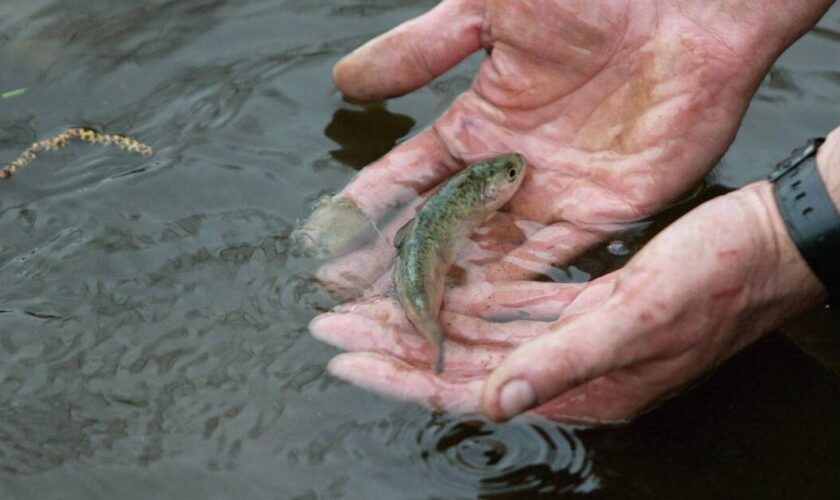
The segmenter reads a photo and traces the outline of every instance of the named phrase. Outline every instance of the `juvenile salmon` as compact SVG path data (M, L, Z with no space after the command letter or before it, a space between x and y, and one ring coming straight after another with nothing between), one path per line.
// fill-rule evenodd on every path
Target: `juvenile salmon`
M435 371L439 374L443 369L443 351L444 331L438 316L442 303L446 275L454 259L473 231L511 198L521 185L526 166L525 158L519 153L510 153L480 161L469 166L451 179L425 203L412 220L397 233L395 240L397 251L395 274L395 288L408 318L416 328L433 342L436 354Z

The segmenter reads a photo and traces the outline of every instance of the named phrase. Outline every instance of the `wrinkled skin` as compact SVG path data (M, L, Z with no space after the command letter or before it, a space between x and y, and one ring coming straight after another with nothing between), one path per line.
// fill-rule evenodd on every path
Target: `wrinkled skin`
M819 300L823 292L786 236L767 183L760 183L702 205L659 235L623 269L583 286L529 281L552 264L562 266L627 223L653 215L697 183L729 146L750 98L771 63L785 47L813 25L831 2L821 0L768 2L785 10L785 19L772 19L767 1L740 0L696 1L563 0L501 1L447 0L425 15L363 46L338 64L334 76L340 90L357 99L379 99L415 90L482 46L491 51L473 84L433 126L364 170L341 194L372 220L432 189L475 158L508 151L524 152L532 168L518 193L457 262L468 271L465 285L447 292L442 318L449 331L447 370L439 377L430 372L431 352L393 300L374 295L386 291L394 252L389 238L412 213L412 206L382 230L382 236L367 247L329 262L318 273L324 283L351 296L368 289L368 298L314 319L310 329L316 337L350 351L329 363L331 372L359 385L392 396L458 412L482 411L500 421L531 408L554 419L610 422L629 418L674 393L786 318ZM824 148L820 168L840 164L835 146ZM528 319L499 323L488 319L526 313Z

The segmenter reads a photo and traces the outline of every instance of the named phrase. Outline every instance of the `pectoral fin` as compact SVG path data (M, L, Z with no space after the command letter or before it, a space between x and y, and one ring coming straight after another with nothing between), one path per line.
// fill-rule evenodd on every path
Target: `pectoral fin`
M412 219L400 228L395 235L394 240L394 245L398 250L411 234L414 230L417 224L416 218L412 218Z

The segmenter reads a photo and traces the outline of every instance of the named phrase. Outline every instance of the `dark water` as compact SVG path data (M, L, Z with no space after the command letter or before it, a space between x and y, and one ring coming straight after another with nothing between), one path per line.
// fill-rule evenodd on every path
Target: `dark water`
M497 426L476 417L458 418L379 398L327 377L323 367L335 350L310 339L305 326L313 315L334 305L311 283L312 265L289 256L286 236L318 195L338 189L362 166L388 150L400 138L424 127L468 84L479 59L475 58L418 93L383 105L360 106L343 102L331 84L330 68L339 57L363 41L435 4L429 1L181 0L177 1L7 0L0 9L0 92L27 87L26 95L0 100L0 162L10 160L31 142L78 124L135 136L160 150L150 160L92 146L77 146L45 156L0 189L0 498L530 498L566 492L616 498L790 497L823 498L840 495L840 353L836 313L817 310L744 352L699 386L628 426L587 431L529 422ZM763 177L772 163L809 135L824 133L840 122L840 5L778 62L756 97L735 144L697 199L664 214L660 226L698 201ZM583 258L578 268L596 275L622 263L604 248ZM651 231L627 242L635 250Z

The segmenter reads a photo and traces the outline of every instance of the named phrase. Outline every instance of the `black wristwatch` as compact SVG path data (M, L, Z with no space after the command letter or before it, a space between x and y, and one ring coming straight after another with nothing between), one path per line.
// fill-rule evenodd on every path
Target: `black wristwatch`
M790 156L777 164L775 170L768 178L774 185L775 199L788 231L799 252L810 268L828 291L832 306L840 306L840 215L827 190L824 182L816 166L816 153L826 139L814 138L792 152Z

